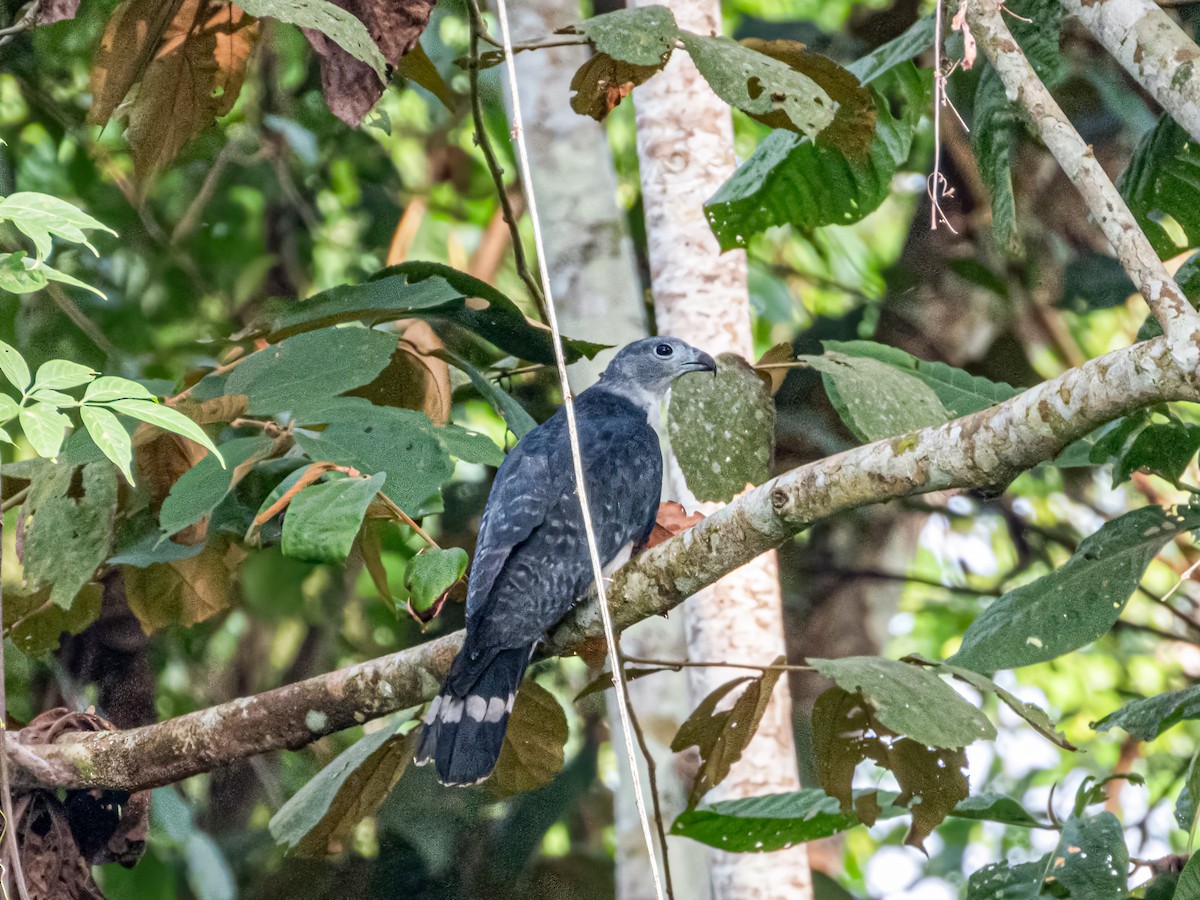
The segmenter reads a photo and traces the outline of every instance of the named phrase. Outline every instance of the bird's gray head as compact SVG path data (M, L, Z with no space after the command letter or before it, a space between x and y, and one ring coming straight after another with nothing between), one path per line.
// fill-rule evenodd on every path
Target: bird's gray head
M608 365L601 377L600 388L627 396L640 406L660 402L675 378L686 373L702 371L716 372L716 363L710 355L677 338L669 337L651 337L631 343L621 349Z

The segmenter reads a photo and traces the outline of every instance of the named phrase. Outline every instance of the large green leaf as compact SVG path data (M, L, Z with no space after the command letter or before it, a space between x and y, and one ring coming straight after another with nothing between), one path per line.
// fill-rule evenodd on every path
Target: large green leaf
M798 358L822 373L826 390L834 407L845 424L859 439L866 442L884 439L948 421L953 417L940 400L937 392L922 378L870 357L846 355L833 350L819 356L803 356Z
M618 61L634 65L661 68L669 58L681 34L671 10L663 6L645 6L640 8L619 10L590 18L578 24L561 29L561 33L579 34L585 36L593 45L598 53L604 54Z
M220 449L225 465L214 455L207 455L180 476L171 487L160 510L160 525L164 535L171 535L209 515L232 489L235 471L245 463L262 458L272 450L275 441L268 437L259 435L233 439L221 445Z
M454 466L447 452L431 432L434 427L423 415L412 411L364 404L364 411L343 417L326 413L325 420L331 424L316 436L298 432L295 440L311 459L350 466L366 474L387 473L386 494L409 515L421 516L427 501L436 496L440 488L453 474ZM358 409L357 404L345 408Z
M1178 515L1169 514L1157 506L1135 510L1105 524L1099 531L1085 539L1065 565L1036 581L1014 589L992 603L968 628L959 651L948 662L980 672L1020 667L1050 660L1090 643L1111 630L1148 566L1166 542L1182 531L1200 527L1200 508L1182 507Z
M1190 139L1189 134L1168 115L1164 115L1156 127L1143 137L1118 183L1118 188L1140 226L1161 258L1168 258L1200 243L1200 144ZM1182 231L1184 240L1181 244L1163 222L1168 218L1174 221Z
M1041 894L1041 888L1051 864L1051 856L1047 855L1038 860L1011 866L1004 862L991 864L973 872L968 881L965 900L1037 900Z
M62 492L41 500L37 505L31 522L25 530L25 573L34 590L50 585L49 599L62 609L70 609L72 602L108 557L113 539L113 525L117 501L117 479L114 469L106 461L83 466L83 496L77 501L66 494L67 483L59 482Z
M253 354L240 363L228 376L226 392L233 395L244 394L248 399L247 412L254 415L271 415L289 411L303 425L321 420L313 417L313 411L327 405L331 398L372 381L388 364L396 345L396 335L376 330L353 327L331 327L296 335Z
M881 657L860 656L835 659L808 659L809 664L848 692L859 692L871 703L874 715L885 727L925 745L944 748L964 747L980 739L995 739L996 731L985 715L936 675L924 668Z
M512 300L485 282L442 264L427 262L410 262L380 270L363 284L339 286L302 302L276 301L244 331L244 335L265 335L270 341L341 322L360 320L372 324L408 317L434 317L451 321L471 330L506 352L529 361L553 365L553 348L548 329L529 320ZM564 352L569 362L596 354L604 345L564 339Z
M804 231L828 224L851 224L877 208L890 193L892 177L908 157L917 125L929 104L931 80L926 72L905 61L881 74L870 87L875 103L877 119L875 136L866 156L848 155L837 146L806 140L789 131L774 130L706 203L704 212L723 250L746 246L750 237L774 226L789 224Z
M510 431L519 439L537 426L537 422L514 397L491 381L473 365L453 354L444 351L439 356L466 373L474 387L480 394L504 420Z
M466 571L468 556L465 550L456 547L445 549L434 547L423 550L408 561L405 573L405 585L409 593L409 602L416 611L423 611L430 609Z
M1096 731L1106 731L1114 727L1119 727L1138 739L1144 741L1152 741L1168 729L1183 721L1200 718L1200 685L1193 685L1181 690L1161 693L1151 697L1134 700L1091 725Z
M786 64L723 36L701 36L680 30L680 39L698 69L715 93L727 103L752 116L759 117L774 116L782 112L782 122L788 128L814 139L833 121L837 105L816 81Z
M390 67L366 25L351 12L330 0L247 0L239 4L247 13L260 18L266 17L304 28L316 30L329 38L349 54L370 66L385 85L389 80Z
M679 379L673 387L668 414L668 430L672 449L684 474L688 488L700 501L728 501L745 489L747 484L759 484L769 478L774 439L775 407L770 393L745 361L733 354L720 354L715 377L697 374Z
M1073 816L1065 822L1058 846L1052 855L1053 863L1048 872L1058 887L1067 889L1067 895L1078 900L1123 900L1126 896L1129 857L1121 823L1111 812L1104 812L1088 818Z
M823 341L822 346L827 350L850 356L875 359L915 376L931 388L951 417L957 418L1002 402L1018 394L1018 390L1005 383L996 382L937 361L922 360L897 348L871 341L856 340L852 341Z
M341 563L345 561L360 529L368 506L384 485L386 474L378 473L368 478L344 478L306 487L293 498L284 517L282 535L282 551L287 556L316 562Z

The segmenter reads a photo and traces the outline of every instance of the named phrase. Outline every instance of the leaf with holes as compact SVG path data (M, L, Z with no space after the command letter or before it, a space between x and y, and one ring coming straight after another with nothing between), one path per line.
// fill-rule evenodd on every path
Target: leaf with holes
M360 530L367 507L384 485L386 476L383 472L367 478L343 478L307 487L300 491L291 502L283 519L282 550L285 555L305 560L338 564L344 562Z
M597 53L606 55L618 61L638 66L661 68L669 59L681 34L671 10L663 6L654 5L616 11L589 18L580 23L559 29L558 33L583 35L592 43Z
M1048 661L1090 643L1110 631L1148 566L1166 542L1183 531L1200 527L1200 508L1182 507L1178 514L1169 514L1157 506L1135 510L1105 524L1099 531L1085 539L1067 563L1053 573L1004 594L980 614L965 633L959 651L947 662L982 673Z
M885 439L949 421L952 417L935 392L924 380L869 357L851 356L830 350L821 356L803 356L799 357L821 373L832 404L847 427L863 442Z
M733 764L737 762L753 737L770 701L771 694L784 670L770 669L755 677L737 678L720 686L707 696L680 727L671 744L673 752L680 752L693 745L698 746L701 762L688 801L688 808L694 808L708 791L717 786L728 774ZM728 709L717 711L718 704L735 689L744 686L744 690ZM786 660L781 655L771 665L782 665Z
M887 728L929 746L948 748L964 747L979 739L990 740L996 738L996 731L988 719L935 674L921 667L881 657L859 656L834 659L808 659L809 663L821 674L832 679L846 691L861 693L872 706L872 715Z
M494 771L485 784L485 790L490 797L498 799L533 790L548 783L562 770L565 759L564 748L570 732L564 711L554 696L534 680L527 678L518 691L498 761Z
M775 408L771 395L749 365L737 355L727 353L719 355L716 376L711 378L698 375L678 380L674 385L668 412L668 430L673 450L684 474L689 490L701 501L728 501L745 489L747 484L759 484L769 477L774 442Z
M827 837L858 825L859 821L856 815L843 813L837 800L816 787L796 792L718 802L708 807L685 810L678 815L671 827L670 834L689 838L728 852L770 852L789 847L795 844Z
M1058 846L1051 855L1051 862L1046 874L1072 898L1086 898L1090 900L1122 900L1126 897L1129 856L1121 823L1112 813L1105 812L1086 818L1072 816L1064 824Z
M1035 900L1042 895L1043 883L1051 862L1050 854L1038 860L1011 866L1004 862L991 864L972 873L968 880L965 900Z
M271 818L269 828L275 840L302 857L322 859L328 855L342 853L359 822L377 811L410 764L420 729L416 728L401 736L395 726L386 726L361 738L329 763L288 800Z

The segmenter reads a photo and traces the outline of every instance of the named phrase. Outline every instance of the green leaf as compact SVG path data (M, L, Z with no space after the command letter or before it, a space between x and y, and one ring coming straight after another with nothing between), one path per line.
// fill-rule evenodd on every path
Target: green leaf
M857 77L864 86L888 72L919 55L932 46L935 34L935 17L931 13L918 20L903 33L847 67L849 71Z
M111 409L169 432L181 435L200 444L221 459L220 453L209 437L197 424L175 409L153 402L135 399L129 400L124 399L111 401L107 404Z
M83 229L102 230L115 235L114 231L67 202L46 194L30 192L16 192L0 200L0 219L8 219L23 233L34 242L39 260L50 254L52 236L74 243L82 244L98 256L96 249L86 238Z
M115 376L100 376L91 382L84 392L83 399L84 403L105 403L122 399L146 400L157 402L156 397L148 389L138 382Z
M604 54L618 61L638 66L661 68L668 60L681 35L671 10L662 6L645 6L640 8L620 10L596 16L562 29L558 33L578 34L586 37L593 45L597 53Z
M165 538L157 522L147 514L141 528L124 533L128 526L121 529L111 556L107 560L108 565L121 565L144 569L153 565L188 559L198 556L204 549L204 544L181 545Z
M1113 470L1113 482L1115 486L1129 479L1133 472L1143 468L1177 484L1200 447L1200 426L1174 421L1167 423L1149 425L1140 431L1121 455Z
M548 783L562 770L565 759L564 747L569 736L568 724L562 707L552 694L532 679L527 679L518 691L498 761L494 771L484 785L489 797L498 799L533 790Z
M361 738L327 765L284 804L270 820L269 829L275 840L305 857L323 857L332 850L331 845L340 845L348 839L355 825L376 810L403 774L411 760L419 727L402 736L396 726L386 726Z
M98 619L101 611L103 590L100 584L90 583L84 586L65 608L61 605L49 602L50 592L48 588L32 593L6 592L4 599L4 623L5 633L23 653L34 658L58 650L63 633L78 634Z
M921 380L934 392L950 417L958 418L1003 402L1021 392L1006 383L994 382L940 362L922 360L900 349L871 341L855 340L851 341L822 341L823 349L847 356L873 359L887 364Z
M1163 115L1157 126L1143 137L1118 183L1118 188L1138 223L1161 258L1168 258L1200 243L1200 144L1190 139L1189 134L1168 115ZM1173 221L1183 233L1182 243L1165 226L1168 221Z
M70 388L85 384L93 380L98 373L89 367L66 360L51 360L41 365L38 370L33 385L34 390L44 389L55 390Z
M16 294L32 293L45 287L48 280L44 271L37 268L30 268L31 262L23 251L0 254L0 289Z
M968 880L965 900L1036 900L1040 896L1043 883L1051 864L1051 856L1047 855L1038 860L1009 867L1008 863L993 863L974 872Z
M1162 693L1151 697L1134 700L1091 725L1096 731L1106 731L1114 727L1119 727L1138 739L1144 741L1152 741L1165 731L1182 721L1200 719L1200 685L1193 685L1181 690Z
M784 63L742 45L725 36L700 36L681 30L679 35L684 47L702 75L716 94L727 103L754 117L783 113L787 127L815 139L833 120L837 106L825 90L812 79Z
M515 398L488 379L475 367L463 359L449 352L442 352L437 355L467 374L472 384L479 393L504 420L509 430L519 439L538 425L533 418Z
M45 458L52 459L57 456L71 421L51 405L43 403L36 403L20 410L19 419L24 434L36 453Z
M1112 813L1104 812L1092 817L1084 818L1073 816L1065 822L1058 846L1051 856L1053 861L1047 873L1057 884L1068 891L1070 897L1091 900L1123 900L1126 896L1129 859L1122 826Z
M725 353L718 357L718 367L715 378L701 372L681 378L674 385L668 412L668 430L672 449L678 460L690 491L701 501L728 501L745 489L747 484L759 484L769 478L775 431L775 406L769 391L747 363L736 355Z
M1181 828L1191 833L1196 823L1197 812L1200 811L1200 754L1194 754L1184 776L1184 785L1177 799L1175 810L1175 818Z
M749 238L774 226L790 225L805 232L827 224L852 224L877 208L891 192L891 181L899 166L907 161L916 129L930 102L931 82L928 72L905 62L884 74L870 87L877 116L875 134L866 155L848 154L835 144L820 140L814 144L789 131L777 130L763 139L751 155L704 205L709 223L723 250L746 246Z
M387 495L409 515L419 516L427 501L436 496L440 488L453 474L454 467L445 450L430 432L434 427L422 414L409 410L363 405L360 413L358 404L347 404L342 410L345 418L325 412L330 424L319 435L295 434L296 441L313 461L325 461L352 467L366 474L387 473Z
M983 713L963 698L938 676L920 667L880 657L861 656L836 659L810 659L808 664L849 692L859 691L873 705L872 713L883 725L924 745L945 748L963 747L979 739L991 740L996 737L995 729Z
M837 352L827 352L820 356L800 356L810 367L821 372L831 401L845 424L861 441L879 440L947 422L952 418L935 391L921 379L872 358L845 355Z
M43 261L36 264L36 271L43 274L46 279L86 290L107 301L107 297L103 292L91 285L50 266Z
M464 462L498 467L504 460L505 454L502 448L498 447L492 439L481 433L475 432L452 424L442 425L434 425L430 423L429 433L435 437L446 452Z
M1024 702L989 678L979 673L943 662L934 664L938 671L961 679L982 692L990 692L1048 740L1063 748L1071 751L1078 749L1058 731L1046 712L1035 704ZM927 662L916 657L918 661Z
M16 417L19 413L19 407L16 401L8 395L0 393L0 423L7 422Z
M974 100L974 126L972 130L972 142L981 178L988 189L992 210L992 230L997 243L1010 257L1019 258L1023 253L1023 244L1017 224L1011 160L1013 147L1020 122L1017 112L1009 103L1002 80L994 68L987 66L979 77Z
M390 76L390 66L364 23L349 11L328 0L249 0L238 4L249 14L259 18L271 18L303 28L313 29L326 36L352 56L371 67L380 80L386 85Z
M31 391L28 395L29 399L47 404L56 408L69 407L73 407L77 406L79 401L74 397L60 391L49 389L42 389L38 388Z
M116 416L107 409L84 406L80 411L82 422L98 448L117 466L132 486L134 481L130 468L132 457L132 442L129 434Z
M394 76L416 84L433 94L452 113L457 110L459 99L457 94L452 90L434 64L429 58L421 44L417 43L412 49L401 57L394 70Z
M0 342L0 371L10 383L23 394L30 385L31 377L28 367L20 353L16 349L4 342Z
M1067 563L1053 573L1010 591L992 603L968 628L958 652L948 662L979 672L1020 667L1050 660L1091 643L1112 629L1146 569L1163 545L1181 531L1200 527L1200 509L1183 507L1178 515L1169 514L1157 506L1138 509L1105 524L1099 531L1085 539Z
M1200 897L1200 853L1192 853L1179 877L1172 900L1195 900Z
M25 532L25 575L36 590L50 585L50 601L64 609L69 609L72 602L108 557L113 539L113 525L117 500L116 473L106 461L84 466L82 472L83 496L77 501L66 495L65 484L61 495L51 497L39 503Z
M368 478L343 478L306 487L292 499L283 520L282 551L287 556L312 561L339 564L344 562L360 529L368 506L384 485L386 476L381 472Z
M299 424L310 424L321 421L312 411L328 403L331 398L372 381L388 364L396 345L396 335L380 331L353 327L331 327L297 335L255 353L245 359L228 375L226 394L245 394L248 398L247 413L254 415L270 415L290 411Z
M339 286L301 302L281 301L268 305L267 310L246 329L244 336L264 336L270 341L337 323L359 321L374 324L408 317L439 318L459 324L512 355L538 363L553 364L554 355L548 329L527 319L512 300L483 281L445 265L428 262L410 262L380 270L363 284ZM564 339L564 349L568 362L592 356L606 345Z
M247 463L264 458L274 448L274 441L268 437L260 435L233 439L220 446L220 456L207 455L179 477L172 486L160 509L160 526L164 535L172 535L210 514L232 489L236 470Z
M860 824L857 816L842 812L838 801L816 787L794 792L718 802L708 807L686 810L678 815L671 827L670 834L686 837L728 852L769 852L789 847L795 844L830 836Z
M408 561L405 573L405 586L409 593L409 601L418 612L430 609L465 573L469 558L465 550L458 548L445 549L430 547L424 549Z
M959 802L951 815L955 817L983 821L992 821L1012 826L1033 828L1043 826L1014 799L1005 795L992 793L984 793L971 796Z

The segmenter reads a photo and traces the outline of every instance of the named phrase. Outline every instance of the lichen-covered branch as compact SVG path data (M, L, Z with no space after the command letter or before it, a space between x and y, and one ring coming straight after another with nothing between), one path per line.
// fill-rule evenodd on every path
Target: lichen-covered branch
M1158 102L1195 140L1200 141L1200 78L1195 70L1200 63L1200 49L1168 14L1152 0L1060 0L1066 11L1080 21L1139 84L1143 86Z
M1093 154L1035 72L1006 25L999 0L969 0L968 20L973 36L1003 80L1009 101L1014 103L1026 114L1044 143L1081 194L1090 211L1114 249L1121 264L1140 291L1168 338L1171 354L1181 370L1195 373L1200 366L1200 317L1165 268L1117 190Z
M998 405L953 422L864 446L794 469L744 494L690 530L641 554L615 574L608 594L618 629L675 607L688 596L780 544L816 520L865 504L936 490L1003 485L1023 471L1055 457L1066 445L1102 424L1138 408L1167 400L1200 401L1194 370L1180 370L1175 364L1166 338L1162 337L1100 357ZM16 783L137 790L163 785L263 752L299 748L327 734L421 703L433 697L462 640L460 632L381 658L149 726L123 731L69 735L54 745L26 746L10 757ZM550 654L565 654L603 633L595 603L584 603L549 637L546 649Z

